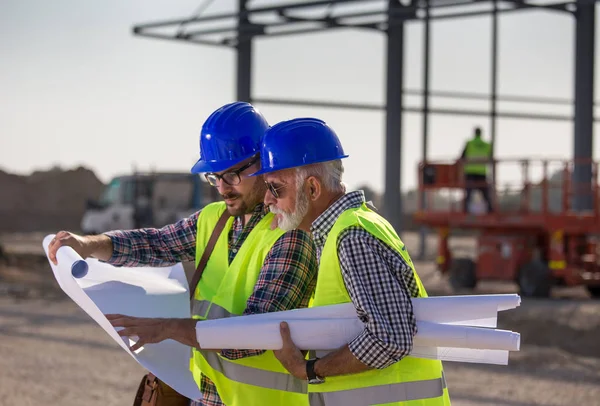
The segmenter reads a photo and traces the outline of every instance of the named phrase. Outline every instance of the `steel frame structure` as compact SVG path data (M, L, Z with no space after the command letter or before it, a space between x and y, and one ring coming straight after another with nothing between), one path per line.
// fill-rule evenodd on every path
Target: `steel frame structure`
M496 139L496 122L498 117L549 120L572 120L574 124L574 159L592 159L594 108L595 0L342 0L274 1L273 5L251 8L248 0L237 0L238 12L204 15L200 12L190 17L140 24L133 26L134 35L151 38L186 42L193 44L234 48L237 55L236 78L236 100L268 104L327 107L372 110L384 110L386 115L384 211L388 220L400 232L402 228L401 176L402 112L406 111L423 113L422 157L425 162L428 157L429 114L489 116L492 146ZM352 28L381 31L387 38L386 104L382 105L274 98L254 98L251 93L252 73L252 47L254 39L311 33L340 28ZM503 96L498 95L498 15L527 10L542 10L570 15L576 20L575 37L575 91L573 100L537 97ZM489 94L454 92L436 92L430 90L430 21L479 15L491 15L491 81ZM403 76L405 23L413 21L422 21L424 31L423 70L423 90L405 90ZM497 101L507 101L574 105L574 117L550 114L532 114L498 111ZM489 110L446 109L431 108L428 103L431 96L489 100ZM591 184L592 173L591 165L579 165L573 173L574 181ZM420 94L423 98L422 108L405 107L403 100L403 94ZM591 209L592 201L583 196L575 201L575 208L579 210ZM371 10L357 12L347 10L347 5L371 6ZM424 255L424 233L422 233L420 255ZM172 29L168 34L163 29Z

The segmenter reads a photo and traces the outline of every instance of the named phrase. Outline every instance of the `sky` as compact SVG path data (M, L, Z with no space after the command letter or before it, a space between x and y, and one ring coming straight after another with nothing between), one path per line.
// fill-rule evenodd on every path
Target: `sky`
M58 165L66 169L82 165L95 171L102 181L134 170L188 171L198 157L198 136L203 122L214 109L235 100L235 55L234 50L133 36L131 29L135 24L190 16L203 1L133 0L80 1L76 0L0 0L0 169L22 175ZM263 97L383 104L385 100L385 35L379 32L343 29L314 34L257 39L254 44L253 96ZM499 20L499 94L573 98L574 21L572 16L541 10L501 14ZM490 92L490 16L432 21L431 91ZM384 189L384 142L385 120L383 112L282 106L255 103L270 123L302 116L321 117L335 129L350 157L345 160L345 180L351 190L367 184L379 192ZM511 119L498 119L496 153L497 158L541 157L570 158L573 150L573 123L569 122ZM489 120L484 117L430 115L429 159L456 159L474 126L481 126L488 136ZM403 189L415 187L417 165L421 157L421 114L405 113L401 156ZM422 23L407 23L405 43L405 89L422 89ZM500 102L499 110L572 115L572 107ZM487 102L432 98L431 107L487 109ZM235 0L213 0L206 14L234 10ZM498 175L502 183L519 179L516 164ZM406 106L421 106L421 97L405 96ZM600 62L596 64L596 96L600 87ZM253 0L256 6L274 2ZM594 144L594 157L598 156L600 145Z

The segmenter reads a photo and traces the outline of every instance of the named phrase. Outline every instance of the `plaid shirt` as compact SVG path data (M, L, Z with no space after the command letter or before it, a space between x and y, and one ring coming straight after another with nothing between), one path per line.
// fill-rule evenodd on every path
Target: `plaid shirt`
M413 337L417 333L416 319L413 312L411 297L417 297L419 292L411 267L399 253L359 226L354 226L346 229L338 236L337 251L345 286L356 309L358 316L365 326L364 330L349 343L349 349L358 360L373 368L381 369L391 365L410 353L412 349ZM363 191L355 191L346 194L335 202L312 223L311 230L320 258L327 237L337 219L346 210L359 207L365 202Z
M252 294L248 300L243 314L265 313L306 307L315 287L318 265L315 246L308 233L298 230L293 230L282 235L267 254ZM113 245L113 255L107 262L117 266L167 266L183 261L195 261L197 224L199 211L188 218L183 219L176 223L159 229L145 229L126 231L115 231L104 233L111 238ZM260 203L255 209L249 222L244 227L241 217L235 217L229 236L229 263L232 261L250 232L268 212L268 208ZM223 405L215 386L209 378L203 375L200 386L204 398L199 402L192 402L191 405L214 406ZM229 359L235 359L262 354L263 350L222 350L221 355Z

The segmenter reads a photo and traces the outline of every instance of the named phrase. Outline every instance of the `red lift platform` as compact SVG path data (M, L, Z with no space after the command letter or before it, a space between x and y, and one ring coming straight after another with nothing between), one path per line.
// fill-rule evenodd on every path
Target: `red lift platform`
M449 281L454 289L474 288L478 280L509 280L518 283L522 296L548 297L554 285L585 285L593 297L600 297L600 218L597 162L575 162L592 173L591 183L575 184L571 181L575 161L514 159L492 161L489 166L487 183L472 186L488 186L494 211L488 213L485 204L478 210L465 212L463 205L466 185L463 174L463 162L422 162L419 166L419 196L426 199L424 209L414 213L415 222L438 230L438 269L449 277ZM454 256L449 247L449 238L461 230L475 232L477 240L477 252L474 258ZM573 211L574 198L587 199L590 211ZM471 200L475 200L479 192L474 190Z

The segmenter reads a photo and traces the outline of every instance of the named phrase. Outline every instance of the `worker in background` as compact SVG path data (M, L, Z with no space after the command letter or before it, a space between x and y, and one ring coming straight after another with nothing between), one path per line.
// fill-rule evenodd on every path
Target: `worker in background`
M347 192L342 180L343 168L341 159L347 157L335 132L323 121L311 118L299 118L276 124L265 133L261 147L261 170L254 175L264 175L268 190L264 201L275 215L278 227L285 230L300 229L311 233L317 247L319 259L319 270L314 297L309 307L324 306L352 302L365 328L345 346L328 353L310 351L308 361L292 341L287 323L281 323L282 348L274 353L291 374L309 382L309 398L311 406L394 405L418 404L422 406L450 404L441 361L409 357L417 329L411 298L428 296L404 245L390 223L366 205L363 191Z
M191 319L153 319L111 315L106 315L115 327L126 327L118 332L124 336L138 336L139 340L131 349L136 350L146 344L172 339L193 348L191 370L203 396L201 401L192 405L216 406L221 405L308 405L307 384L290 375L274 356L272 351L240 350L199 351L195 327L197 320L220 318L235 315L274 312L306 307L316 284L317 261L315 247L308 233L302 230L285 231L269 228L274 216L263 203L266 187L262 178L247 176L259 169L259 142L268 125L264 117L249 103L237 102L223 106L210 115L202 127L200 138L200 159L192 169L192 173L204 173L208 182L217 188L224 201L210 204L188 218L162 228L110 232L100 235L83 237L64 231L59 232L49 246L49 258L56 264L56 251L61 246L70 246L84 258L94 257L116 266L164 266L195 259L197 265L214 227L225 210L232 216L228 221L211 255L195 292Z
M461 155L461 160L463 160L463 169L465 177L465 183L466 191L463 208L465 212L468 212L473 190L479 190L486 202L488 213L493 211L487 177L487 167L493 157L493 153L491 144L483 140L481 128L476 127L474 131L474 137L466 143Z

